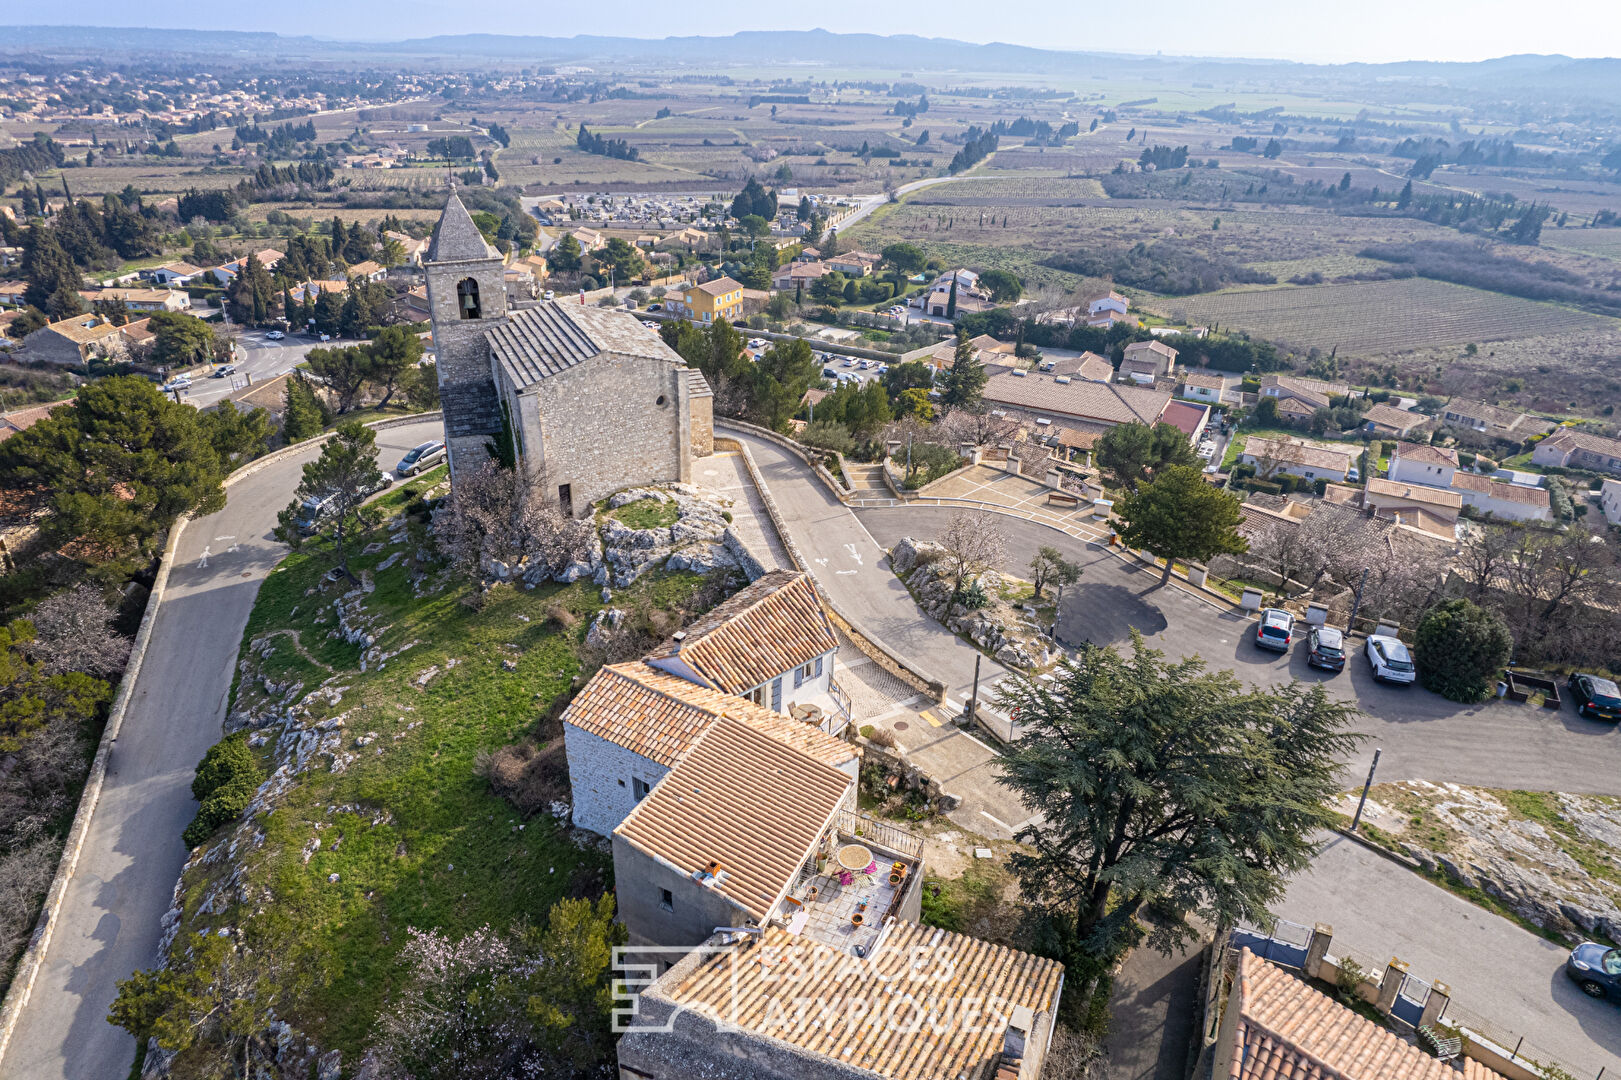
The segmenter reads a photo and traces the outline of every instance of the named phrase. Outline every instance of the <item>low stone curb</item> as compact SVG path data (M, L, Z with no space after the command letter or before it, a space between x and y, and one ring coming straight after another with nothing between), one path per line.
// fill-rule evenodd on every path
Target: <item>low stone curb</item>
M1341 836L1352 841L1374 853L1405 868L1423 874L1423 867L1417 860L1379 844L1370 839L1343 827L1335 827L1334 831Z
M717 430L726 429L760 438L769 441L794 454L810 467L841 503L847 503L854 492L841 483L819 462L813 461L806 447L776 432L755 425L729 418L713 421Z
M43 964L67 887L72 878L104 784L111 751L116 742L138 677L166 589L176 546L191 516L182 514L171 529L127 665L83 789L75 819L41 913L0 1008L0 1064ZM222 482L225 487L295 454L318 446L331 436L327 435L282 447L235 470ZM434 412L369 422L368 427L383 429L429 421L443 414Z

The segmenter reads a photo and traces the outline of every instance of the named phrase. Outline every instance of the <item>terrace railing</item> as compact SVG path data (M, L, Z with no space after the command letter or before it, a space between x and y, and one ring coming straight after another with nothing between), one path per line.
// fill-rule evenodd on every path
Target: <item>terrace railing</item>
M839 814L836 825L840 832L869 841L874 845L915 860L922 859L923 839L902 828L862 817L847 810Z

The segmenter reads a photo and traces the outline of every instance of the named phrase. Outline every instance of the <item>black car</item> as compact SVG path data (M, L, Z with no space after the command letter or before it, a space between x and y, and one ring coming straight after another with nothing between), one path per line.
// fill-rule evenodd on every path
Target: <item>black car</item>
M1331 671L1338 672L1344 669L1346 659L1343 632L1336 627L1312 627L1308 635L1307 661L1309 665Z
M1577 710L1580 715L1600 720L1621 721L1621 690L1614 681L1595 675L1579 673L1569 677L1567 686L1577 705Z
M1566 974L1591 998L1621 997L1621 950L1586 941L1573 949L1565 965Z

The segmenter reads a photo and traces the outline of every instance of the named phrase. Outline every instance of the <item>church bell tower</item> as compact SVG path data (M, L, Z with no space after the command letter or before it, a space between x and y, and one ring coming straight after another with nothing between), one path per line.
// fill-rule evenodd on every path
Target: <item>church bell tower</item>
M475 468L489 457L486 444L498 437L502 429L502 415L485 332L505 320L507 311L502 258L486 241L453 189L434 232L424 264L447 448L452 475L462 468Z

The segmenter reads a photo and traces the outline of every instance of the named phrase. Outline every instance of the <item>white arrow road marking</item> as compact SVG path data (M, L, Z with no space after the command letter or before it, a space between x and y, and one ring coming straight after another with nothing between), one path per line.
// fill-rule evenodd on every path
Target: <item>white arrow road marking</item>
M859 564L863 562L859 551L856 545L852 543L848 543L844 545L852 557Z
M197 562L198 568L206 568L208 564L208 560L211 553L210 547L206 545Z
M853 575L859 572L855 570L841 570L836 572L836 574L841 575Z
M818 565L826 566L829 561L827 558L818 558L814 560Z

